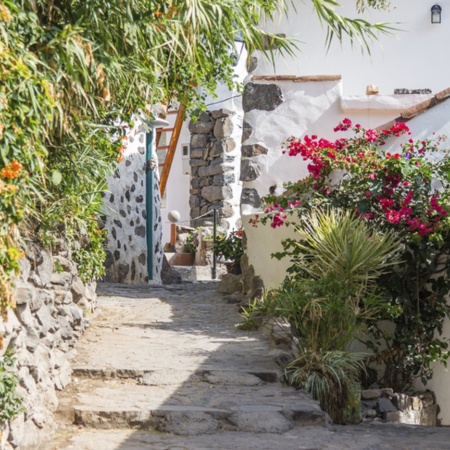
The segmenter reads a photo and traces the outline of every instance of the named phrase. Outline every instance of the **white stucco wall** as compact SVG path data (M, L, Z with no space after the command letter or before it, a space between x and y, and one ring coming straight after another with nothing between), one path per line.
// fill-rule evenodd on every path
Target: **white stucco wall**
M392 0L393 7L388 11L380 11L368 10L361 18L374 22L392 22L394 27L403 30L394 32L394 36L380 36L379 40L371 43L371 56L366 52L362 54L357 44L352 47L347 39L343 43L333 42L328 52L324 45L326 33L315 14L311 1L294 2L297 12L291 10L285 17L270 24L265 24L266 29L278 33L284 33L289 37L297 39L300 50L294 59L287 57L278 57L274 69L271 64L260 59L260 65L254 74L305 75L342 74L344 82L343 87L345 95L366 93L366 85L373 84L378 85L381 94L388 95L393 94L396 88L422 89L429 88L435 93L449 86L448 71L448 61L445 56L450 36L450 0L442 0L438 2L442 9L442 23L431 25L430 10L436 0ZM354 18L358 17L354 0L339 0L345 7L337 9L339 13Z
M162 239L163 245L170 241L170 223L167 218L169 212L174 210L180 212L180 225L185 226L189 226L190 220L189 194L190 186L190 173L186 174L184 170L183 164L182 145L189 145L190 139L190 133L187 126L189 120L186 120L183 125L166 187L166 207L161 209L161 214L163 226L163 235ZM170 123L169 127L173 127L176 115L169 115L166 119ZM189 155L186 160L189 161Z

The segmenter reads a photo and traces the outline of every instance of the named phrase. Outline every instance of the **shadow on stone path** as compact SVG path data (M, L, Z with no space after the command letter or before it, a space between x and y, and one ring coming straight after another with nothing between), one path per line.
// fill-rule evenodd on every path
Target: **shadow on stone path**
M234 325L240 321L236 305L227 303L217 291L217 282L173 286L100 284L98 289L99 307L88 330L77 346L78 353L72 362L74 370L72 383L60 396L60 431L51 443L41 447L50 450L232 449L270 449L333 450L350 449L441 450L450 449L450 429L379 425L347 427L327 427L326 417L305 393L283 385L277 381L279 372L266 337L261 334L238 331Z

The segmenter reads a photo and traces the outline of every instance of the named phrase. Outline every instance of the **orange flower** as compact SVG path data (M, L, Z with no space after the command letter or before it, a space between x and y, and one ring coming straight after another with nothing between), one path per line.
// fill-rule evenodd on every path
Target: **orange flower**
M21 169L22 169L23 165L16 160L13 160L9 165L5 167L0 171L0 175L4 178L9 179L14 179L19 177Z
M119 163L123 161L124 159L124 157L122 153L120 153L117 159L117 160Z

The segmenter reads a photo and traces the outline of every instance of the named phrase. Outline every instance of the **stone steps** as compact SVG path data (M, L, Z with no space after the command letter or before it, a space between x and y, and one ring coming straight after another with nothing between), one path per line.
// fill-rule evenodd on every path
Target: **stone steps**
M114 429L129 428L172 433L178 435L187 435L208 434L220 431L243 431L257 433L283 433L291 429L296 425L307 426L326 426L326 416L314 402L304 393L277 383L267 383L252 374L229 372L208 373L209 382L201 381L195 378L176 384L166 384L146 385L155 381L143 377L135 381L119 379L100 380L96 379L79 379L66 394L67 401L61 398L61 411L71 403L73 409L72 418L65 409L66 414L76 425L97 429Z
M217 283L193 284L168 289L159 287L111 285L101 286L103 293L99 298L100 310L93 319L90 327L77 347L78 353L73 361L73 383L61 393L58 413L65 432L58 439L74 442L74 446L61 444L58 450L73 448L78 450L95 448L86 444L79 445L89 433L107 433L130 430L141 433L145 441L169 441L177 436L183 439L211 436L210 445L219 436L230 435L230 440L244 432L256 436L279 436L284 448L301 448L285 446L284 441L291 443L290 433L298 433L299 429L312 428L326 430L327 416L306 393L280 384L280 371L267 337L260 333L250 333L239 330L234 326L241 321L236 305L227 302L217 290ZM105 445L101 449L160 448L135 445L120 447ZM182 448L198 449L196 443ZM133 442L133 434L126 439Z
M213 384L217 384L221 382L228 385L231 380L239 378L242 385L254 385L263 382L275 382L279 380L280 376L280 372L276 370L271 370L254 368L250 371L214 370L209 370L201 368L190 370L139 369L115 368L102 369L87 367L74 367L72 374L73 376L80 379L90 378L103 379L132 379L139 380L144 379L144 384L149 385L159 385L176 384L184 381L188 379L207 382Z

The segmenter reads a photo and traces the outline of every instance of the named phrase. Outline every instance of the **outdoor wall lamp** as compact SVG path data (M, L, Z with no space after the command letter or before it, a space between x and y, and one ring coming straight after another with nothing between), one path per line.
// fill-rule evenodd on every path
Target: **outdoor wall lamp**
M440 24L441 22L441 16L442 8L437 4L435 4L431 9L431 23L434 24Z

